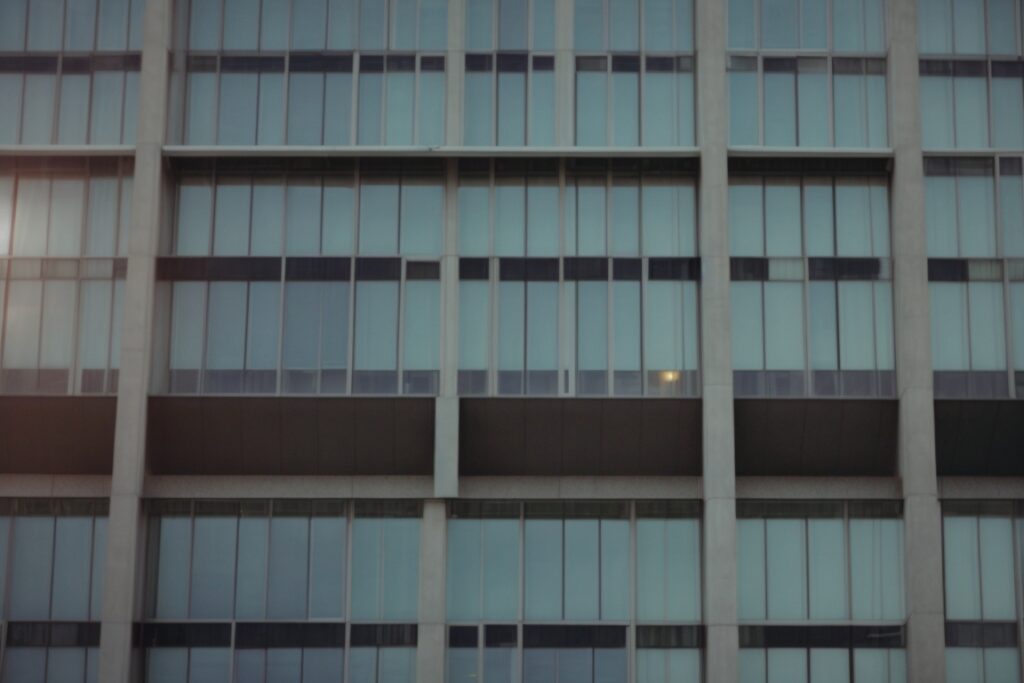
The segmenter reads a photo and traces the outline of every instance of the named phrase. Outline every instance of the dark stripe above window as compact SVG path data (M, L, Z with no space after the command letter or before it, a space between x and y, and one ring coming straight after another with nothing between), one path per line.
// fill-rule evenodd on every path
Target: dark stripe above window
M638 500L635 504L637 518L693 518L700 517L702 505L701 500Z
M654 648L658 649L679 648L702 648L704 644L704 625L674 625L670 626L650 625L638 625L636 629L636 648Z
M401 279L401 258L371 258L361 257L356 259L355 276L356 281L395 281Z
M525 518L544 519L582 518L588 519L611 518L628 518L628 504L622 501L532 501L524 504Z
M372 646L379 647L402 647L417 646L417 624L379 624L371 625L363 624L355 625L351 626L350 647Z
M829 626L825 625L803 626L739 626L740 648L829 648L905 648L905 632L903 626Z
M881 279L882 269L881 260L876 258L850 258L846 257L832 258L813 257L808 259L808 279L813 280L876 280Z
M281 259L273 257L162 257L157 259L157 279L164 281L269 281L280 280L281 270Z
M459 276L460 280L489 280L489 258L459 258Z
M5 516L107 516L109 508L109 501L105 499L17 498L0 498L0 515Z
M452 500L449 504L449 516L453 518L485 518L489 519L500 518L519 518L521 510L521 504L516 502L504 501L458 500Z
M220 68L222 72L259 73L279 73L284 71L285 63L284 57L274 56L222 56L220 62Z
M476 648L478 643L478 628L475 626L449 626L448 645L449 648Z
M525 53L500 53L496 55L497 72L526 73L528 64L528 55Z
M606 258L598 257L566 257L564 261L564 280L569 281L606 281L608 277L608 262Z
M601 56L592 56L588 57L576 57L576 71L590 71L603 72L607 71L607 57Z
M285 263L285 279L291 281L349 281L351 277L351 259L346 257L288 257Z
M517 646L517 628L513 625L489 625L485 627L485 646L491 648L496 647L513 648Z
M612 58L612 72L625 72L638 73L640 69L640 60L639 56L633 55L614 55Z
M532 56L532 67L534 71L554 71L554 56L538 55Z
M969 280L968 263L967 259L945 258L928 258L928 280L934 282L965 282Z
M345 647L345 623L311 623L307 622L291 623L270 622L272 623L237 623L235 627L235 647L240 649L332 647Z
M737 518L837 518L843 516L843 501L820 500L739 500L737 504Z
M487 72L492 71L493 57L491 54L465 54L465 70L468 72Z
M1012 647L1016 648L1018 641L1016 622L959 622L947 621L945 625L945 644L949 647Z
M430 280L435 281L440 279L440 264L435 261L410 261L406 263L406 280Z
M555 258L500 258L499 263L499 278L503 281L559 281L559 260Z
M674 280L699 281L701 276L700 259L696 257L677 257L673 258L650 258L648 264L648 279L653 280Z
M734 257L730 259L730 275L732 281L763 281L768 279L769 270L767 258L746 257Z
M9 55L0 57L0 73L20 72L23 73L57 73L58 61L58 56L40 55Z
M445 58L442 56L420 56L420 70L426 72L443 72L445 69Z
M775 158L753 157L729 157L728 164L730 175L760 176L887 176L891 170L892 160L883 158L835 157L807 157Z
M141 626L141 647L229 647L231 643L231 631L232 625L228 623L212 623L191 622L187 623L146 623Z
M638 258L615 258L613 261L613 279L617 281L638 281L642 279L642 260Z
M523 629L523 648L624 648L626 643L626 626L601 626L525 625Z
M353 69L353 56L349 54L340 54L328 55L316 53L292 53L289 58L289 72L338 72L351 73Z
M99 646L101 624L97 622L9 622L7 626L6 645L12 647L95 647Z

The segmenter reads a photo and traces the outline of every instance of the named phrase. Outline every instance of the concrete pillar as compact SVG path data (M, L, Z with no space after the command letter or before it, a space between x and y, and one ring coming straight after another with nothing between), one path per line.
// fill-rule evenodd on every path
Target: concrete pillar
M140 615L144 520L141 505L145 467L145 441L147 398L149 384L156 254L161 221L162 155L166 121L172 6L171 0L148 0L144 24L144 47L141 65L137 141L124 304L116 426L112 474L100 650L99 679L107 683L128 683L131 679L131 654L133 623Z
M421 683L435 683L445 680L446 646L445 618L446 602L445 594L446 526L447 518L445 501L427 499L424 503L421 539L419 585L417 668L417 680Z
M555 0L555 145L569 147L574 146L575 136L575 107L574 103L575 91L575 67L573 19L574 15L574 0Z
M908 680L912 683L942 683L945 679L941 514L939 505L935 458L934 405L933 400L923 180L919 107L916 0L894 0L890 4L889 94L891 98L891 138L895 159L891 191L892 211L894 298L897 382L899 397L899 466L904 498L908 666Z
M727 210L728 176L727 154L726 41L726 3L719 0L699 0L696 4L697 74L698 138L701 155L699 245L702 273L700 290L703 418L703 468L704 528L703 532L704 612L707 634L705 659L707 683L736 683L738 658L735 473L729 291L730 285Z
M434 496L440 498L458 497L458 473L459 435L458 362L459 323L458 318L458 294L459 290L458 259L457 186L458 182L457 161L453 159L447 161L444 236L441 268L442 302L441 347L442 359L439 396L435 400L434 483Z

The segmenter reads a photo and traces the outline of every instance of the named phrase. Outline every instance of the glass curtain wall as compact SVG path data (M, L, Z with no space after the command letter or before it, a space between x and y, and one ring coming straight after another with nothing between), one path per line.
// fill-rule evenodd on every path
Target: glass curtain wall
M932 330L932 355L936 396L991 398L1021 396L1024 385L1024 273L1021 259L1024 255L1024 192L1022 188L1021 159L1012 157L988 158L926 158L925 186Z
M203 683L300 681L310 683L346 680L373 683L412 683L415 679L415 660L421 504L411 501L253 500L241 501L151 501L144 636L148 679L177 683Z
M432 394L438 391L440 356L440 258L444 209L444 189L438 164L376 164L365 160L358 167L328 172L248 173L237 171L182 176L178 184L177 214L166 257L161 262L159 300L166 332L163 355L158 360L156 391L173 393Z
M729 185L729 226L732 276L731 301L734 384L737 396L895 396L895 388L888 190L885 178L847 177L735 177Z
M188 145L407 146L431 147L444 144L445 98L445 55L447 44L447 1L443 0L194 0L177 3L177 22L184 28L177 47L186 57L172 79L173 112L169 120L169 139Z
M125 262L132 183L132 163L115 160L20 160L0 165L0 336L0 392L10 394L87 394L116 392L117 384Z
M694 114L694 8L691 0L574 0L573 43L575 58L575 145L588 147L693 147L695 143Z
M133 145L135 139L144 0L8 0L0 10L0 90L4 95L0 105L0 145Z
M6 683L42 683L47 680L86 683L97 680L107 528L107 502L103 500L49 499L0 499L0 607L5 635L1 653L0 680Z
M887 46L883 0L728 0L728 50L729 144L733 146L887 148L886 60Z
M535 681L569 680L587 682L626 680L629 661L635 662L635 677L641 683L695 682L701 680L701 645L698 625L701 619L700 534L699 507L690 501L596 502L515 502L466 501L450 503L447 552L448 678L449 683ZM635 650L630 657L626 634L629 624L636 624Z
M563 166L556 163L499 161L494 163L461 162L457 192L459 272L459 390L460 394L635 395L696 396L698 389L697 285L695 180L674 166L580 162Z
M747 501L738 502L738 613L741 624L740 677L741 683L773 683L846 681L896 683L906 680L903 623L905 619L902 510L899 501Z
M1022 509L1019 503L1008 501L958 501L943 502L943 534L946 631L946 656L947 678L952 683L975 681L983 683L1014 682L1020 679L1020 653L1018 648L1020 628L1020 552L1022 536Z

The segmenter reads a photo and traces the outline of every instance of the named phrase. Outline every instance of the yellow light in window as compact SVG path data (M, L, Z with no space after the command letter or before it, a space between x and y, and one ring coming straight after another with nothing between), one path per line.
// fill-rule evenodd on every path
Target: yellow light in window
M662 382L674 382L678 381L679 377L679 371L662 371L660 374Z

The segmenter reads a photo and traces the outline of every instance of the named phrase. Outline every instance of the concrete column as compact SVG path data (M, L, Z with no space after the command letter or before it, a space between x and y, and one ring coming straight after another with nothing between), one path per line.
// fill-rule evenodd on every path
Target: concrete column
M933 401L923 179L919 109L916 0L894 0L890 4L889 92L891 99L891 135L895 158L892 187L893 268L897 383L899 394L899 466L905 505L906 606L908 613L908 680L912 683L942 683L945 679L942 537L935 459L934 405Z
M445 146L457 146L463 144L463 104L465 61L464 21L465 15L465 0L448 0L447 44L448 48L445 67L446 73L446 133Z
M442 262L441 266L442 304L441 346L442 354L440 393L435 400L434 484L434 496L440 498L457 497L458 491L459 405L457 392L458 368L458 247L457 200L456 190L458 182L457 161L453 159L447 162L445 214Z
M555 0L555 146L574 146L575 136L575 107L574 103L575 91L574 30L573 26L574 8L574 0Z
M440 500L428 500L424 502L420 552L417 667L417 680L421 683L435 683L445 680L446 646L445 620L446 600L445 596L446 524L447 519L445 502Z
M131 654L133 622L140 616L144 520L141 507L145 469L145 444L147 397L149 384L156 255L161 221L162 155L166 119L172 7L170 0L148 0L144 24L144 48L141 65L137 141L124 304L116 426L112 474L100 650L99 679L107 683L128 683L131 679Z
M699 245L702 273L700 290L703 418L703 468L704 526L703 534L704 616L707 632L705 662L707 683L735 683L738 676L737 578L736 569L736 497L729 295L730 281L727 210L728 195L726 65L726 3L719 0L699 0L696 5L697 76L698 138L701 154Z

